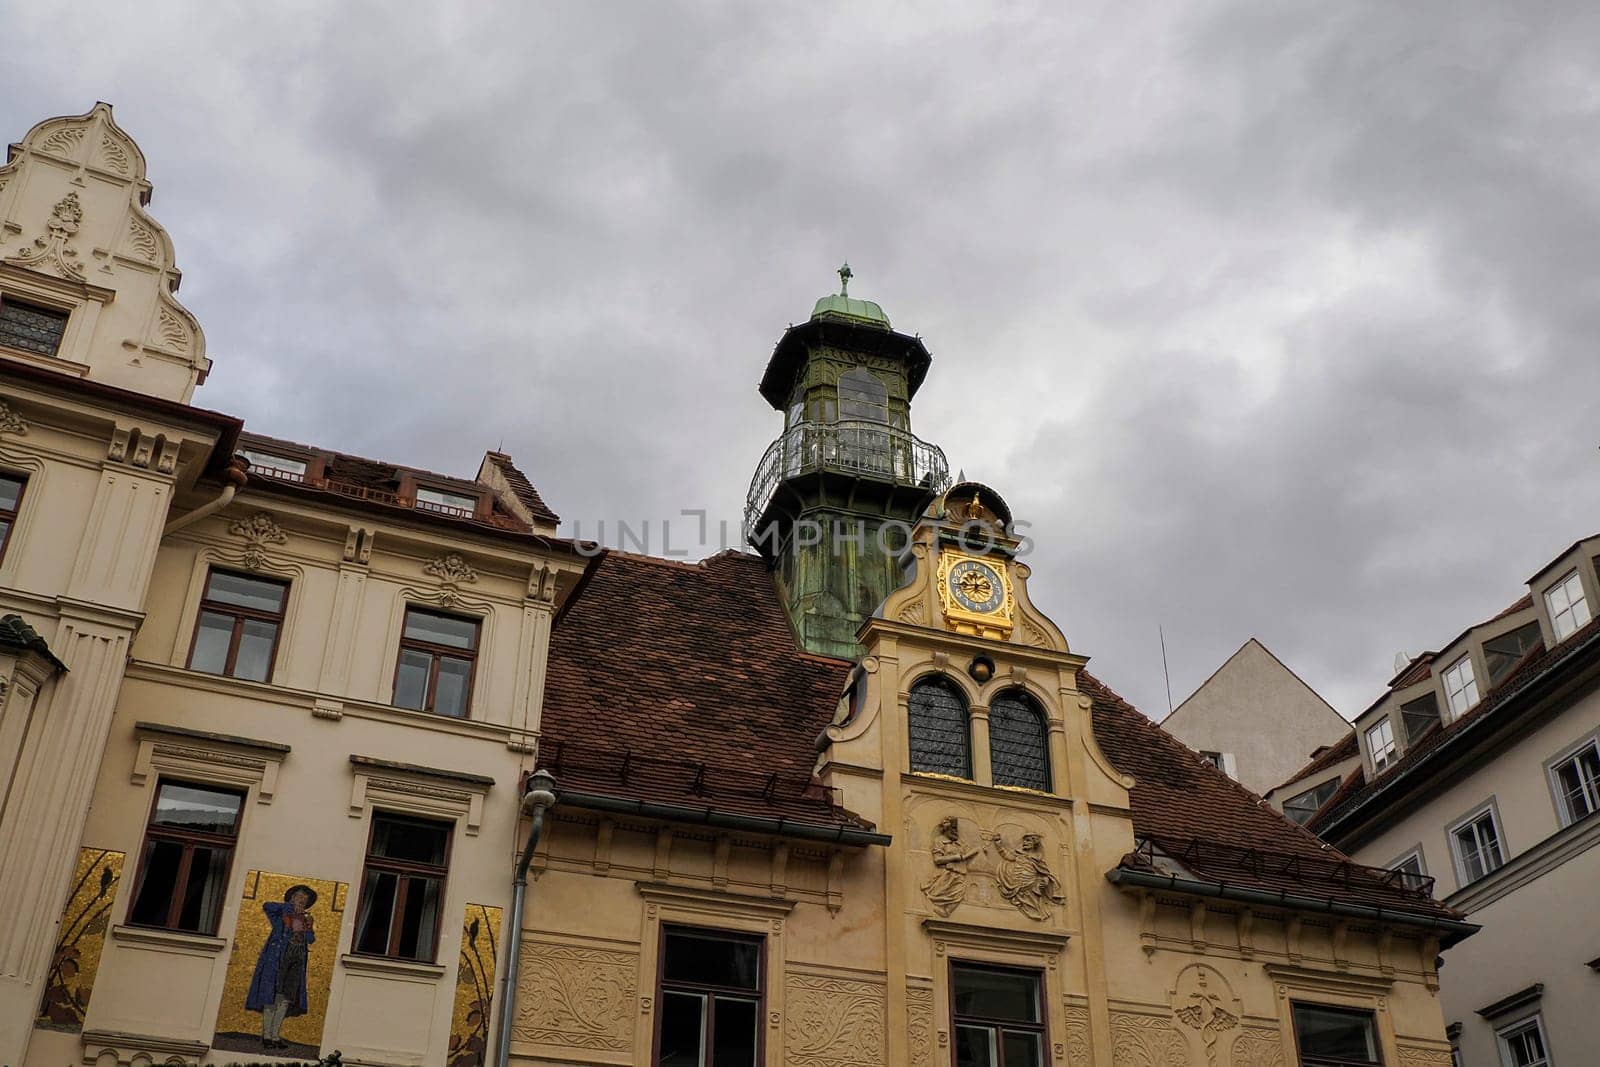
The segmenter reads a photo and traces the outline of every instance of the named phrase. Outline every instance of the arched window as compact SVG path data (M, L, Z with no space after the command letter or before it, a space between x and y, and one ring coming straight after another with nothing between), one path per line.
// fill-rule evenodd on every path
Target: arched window
M920 682L911 689L908 702L910 764L913 771L943 774L964 778L972 777L967 702L958 688L947 680L935 678Z
M1045 717L1035 701L1022 690L1008 690L995 697L990 705L988 721L989 727L992 777L994 784L1020 786L1049 792L1051 784Z
M847 421L868 421L883 424L888 423L888 392L883 382L876 374L861 368L855 368L841 375L838 381L839 419Z

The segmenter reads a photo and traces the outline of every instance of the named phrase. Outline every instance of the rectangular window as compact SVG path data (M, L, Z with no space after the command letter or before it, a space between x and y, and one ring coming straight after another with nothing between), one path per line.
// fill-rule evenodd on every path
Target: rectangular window
M1541 636L1538 621L1534 620L1517 629L1486 640L1483 647L1491 688L1503 680L1521 660L1541 642Z
M1440 721L1438 704L1435 694L1430 692L1422 697L1402 705L1400 712L1408 747Z
M1460 716L1476 704L1480 698L1470 655L1463 655L1444 671L1443 680L1448 704L1453 716Z
M1043 1067L1045 1039L1039 973L951 962L951 999L955 1042L954 1067Z
M1366 732L1368 747L1375 773L1381 772L1397 758L1397 746L1393 735L1392 724L1388 718L1384 718Z
M1557 640L1563 640L1589 622L1591 618L1590 610L1584 595L1578 571L1574 569L1556 586L1545 593L1545 599Z
M1502 1063L1507 1067L1547 1067L1551 1064L1542 1030L1542 1019L1538 1015L1496 1032Z
M213 569L209 575L199 614L188 666L193 670L262 682L269 680L282 627L288 583Z
M0 474L0 559L2 559L9 542L10 536L15 524L26 479L8 474Z
M216 932L236 840L243 793L162 779L158 784L154 808L149 818L133 897L127 916L127 923L210 935Z
M257 450L241 450L238 454L248 459L250 471L285 481L304 482L308 464L304 460L291 458Z
M656 1041L658 1067L752 1067L760 1061L764 944L762 938L693 928L666 927L663 932Z
M1297 1002L1292 1005L1296 1041L1302 1067L1366 1067L1382 1064L1373 1013Z
M1504 863L1503 853L1492 809L1485 809L1454 830L1452 835L1458 855L1462 886L1468 885L1486 876Z
M37 306L0 296L0 345L45 356L54 356L58 353L68 319L66 312Z
M1420 849L1407 855L1391 866L1390 870L1400 874L1400 885L1411 890L1420 890L1428 884Z
M429 488L419 487L416 493L415 506L419 509L461 517L472 517L478 500L473 496Z
M1580 750L1557 764L1552 769L1560 802L1564 825L1569 825L1600 810L1600 742L1590 741Z
M1286 800L1283 806L1283 813L1293 822L1303 825L1321 808L1339 787L1340 779L1336 777Z
M451 841L452 825L374 811L364 870L353 951L362 954L423 961L434 960Z
M464 718L468 710L475 666L479 626L478 621L417 608L407 608L398 658L393 702L395 706Z

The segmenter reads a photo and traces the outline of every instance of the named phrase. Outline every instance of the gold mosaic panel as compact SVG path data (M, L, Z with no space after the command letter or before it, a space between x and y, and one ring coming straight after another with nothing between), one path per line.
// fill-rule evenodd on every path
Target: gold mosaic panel
M501 925L502 908L469 903L466 907L458 964L452 1021L447 1061L448 1067L482 1067L489 1044L489 1030Z
M36 1022L41 1027L76 1032L82 1028L98 968L111 909L124 865L124 852L83 847L74 873L71 896L65 907Z

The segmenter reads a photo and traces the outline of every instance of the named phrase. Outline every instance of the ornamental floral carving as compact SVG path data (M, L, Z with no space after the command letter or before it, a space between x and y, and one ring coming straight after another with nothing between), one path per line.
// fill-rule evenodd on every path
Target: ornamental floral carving
M911 1064L915 1067L933 1067L933 995L931 989L911 985L907 990L907 1036Z
M1112 1048L1112 1067L1187 1067L1191 1063L1188 1044L1183 1035L1166 1019L1140 1015L1114 1013L1111 1018Z
M522 963L513 1035L518 1041L573 1048L628 1052L632 1048L635 977L639 961L635 954L540 943L530 944Z
M1067 1005L1064 1009L1067 1057L1069 1064L1090 1063L1090 1022L1088 1008L1076 1005Z
M789 1022L786 1034L786 1061L824 1067L881 1067L884 1061L884 1016L883 989L865 982L806 975L789 974L786 980Z
M1260 1028L1245 1028L1235 1037L1232 1048L1232 1067L1285 1067L1282 1036L1275 1030Z
M28 431L28 423L20 416L16 414L6 402L0 400L0 433L15 433L19 435L25 435Z
M452 552L441 556L423 566L424 573L439 580L441 587L441 600L446 604L452 603L459 597L461 584L478 582L479 575L461 554Z
M84 213L77 192L72 192L56 204L46 224L46 233L36 238L32 247L15 256L12 261L34 270L51 270L62 277L83 280L84 274L79 254L70 243L79 230Z
M1222 1034L1239 1026L1238 1005L1226 981L1220 973L1204 965L1192 965L1181 972L1174 988L1173 1001L1174 1014L1179 1022L1200 1034L1204 1044L1208 1067L1215 1067L1217 1046Z
M1441 1049L1401 1045L1399 1049L1399 1059L1401 1067L1450 1067L1452 1060L1449 1051Z
M265 565L267 546L287 543L287 537L269 513L259 512L249 518L236 520L228 527L231 535L245 539L244 562L252 569L258 569Z

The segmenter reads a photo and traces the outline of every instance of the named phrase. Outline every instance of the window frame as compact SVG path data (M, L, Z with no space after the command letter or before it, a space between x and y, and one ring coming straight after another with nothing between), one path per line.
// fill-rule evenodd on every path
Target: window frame
M1042 703L1022 686L1010 686L990 696L986 703L990 763L989 784L996 787L1022 789L1050 794L1054 792L1055 771L1051 759L1050 726L1049 717ZM1042 786L1010 781L1001 782L1000 765L996 760L994 723L996 702L1010 698L1016 700L1027 714L1031 715L1039 728L1039 756L1043 764L1044 782ZM969 764L971 760L970 750L972 746L971 714L969 705L968 712Z
M234 673L245 620L275 623L272 647L268 658L266 675L258 684L272 684L275 673L277 655L282 643L292 585L290 581L208 564L195 616L185 668L213 676L253 682L257 679L241 678ZM275 614L261 610L209 599L211 579L218 573L279 586L284 590L279 612ZM208 611L214 614L231 616L234 620L222 670L213 672L194 667L193 662L197 648L202 619Z
M1511 857L1495 801L1491 799L1474 808L1466 815L1450 823L1446 830L1459 890L1482 881L1506 865ZM1499 861L1494 867L1485 869L1484 873L1476 877L1470 877L1465 853L1457 836L1464 830L1475 827L1487 817L1494 832ZM1474 828L1474 838L1481 854L1483 850L1482 838Z
M123 922L132 927L211 937L216 937L228 902L234 863L250 795L250 789L175 776L159 775L151 794L139 847L139 852ZM238 797L239 805L232 836L228 836L162 826L154 823L164 785L173 785ZM181 906L184 895L177 890L186 884L196 846L219 846L226 845L227 855L219 879L221 896L214 923L207 929L192 930L176 925L174 916ZM166 923L158 924L137 921L132 914L148 878L151 840L163 840L179 844L183 850L168 903Z
M1513 1058L1510 1046L1510 1039L1524 1031L1532 1029L1537 1033L1543 1053L1542 1061L1536 1061L1526 1067L1553 1067L1555 1060L1551 1053L1548 1034L1543 1025L1542 1012L1535 1012L1494 1028L1497 1055L1502 1067L1520 1067Z
M952 956L946 969L946 983L951 1041L950 1064L955 1063L958 1026L965 1025L970 1028L986 1027L998 1033L1008 1030L1039 1034L1040 1067L1050 1067L1051 1051L1049 1026L1050 1004L1047 976L1041 969ZM955 973L960 968L1025 976L1033 981L1038 1019L1036 1023L960 1015L956 1008ZM999 1059L992 1067L1005 1067L1003 1044L997 1044Z
M1293 1037L1296 1060L1303 1067L1381 1067L1385 1064L1384 1053L1384 1034L1379 1022L1378 1012L1371 1007L1358 1007L1342 1003L1309 1000L1296 997L1291 1000L1288 1007L1289 1027ZM1357 1061L1315 1056L1309 1058L1301 1051L1301 1035L1296 1020L1295 1009L1301 1006L1342 1014L1365 1017L1370 1027L1371 1040L1377 1059L1369 1061Z
M970 782L976 780L976 765L973 740L972 715L972 701L966 689L944 672L932 671L915 678L908 687L905 698L906 748L906 765L910 773L955 778ZM954 775L947 771L918 768L916 761L912 736L913 702L918 691L924 687L943 688L955 695L961 703L965 758L965 774Z
M66 360L62 354L72 325L73 313L77 308L60 305L28 295L20 297L0 291L0 308L9 303L34 311L58 315L62 317L61 330L54 349L51 353L40 353L30 349L0 342L0 349L21 354L29 359Z
M236 454L245 457L251 471L276 480L297 483L304 483L309 479L310 461L306 458L254 447L240 447ZM262 460L298 465L299 470L267 462L257 463L258 458Z
M1288 798L1283 802L1282 810L1285 817L1298 825L1302 825L1321 809L1339 788L1343 781L1342 775L1335 775ZM1289 814L1291 804L1304 797L1311 796L1330 786L1332 787L1316 806L1307 811L1304 819L1297 819Z
M405 602L402 614L392 682L390 705L403 710L416 711L453 719L470 720L483 634L483 619L478 616L438 610L432 607ZM406 637L407 623L412 612L449 618L472 623L474 630L473 647L466 649ZM457 715L435 710L441 656L467 660L469 664L461 712ZM414 708L396 703L401 668L406 650L424 653L430 656L430 664L422 707Z
M1419 880L1417 885L1404 884L1404 888L1419 889L1426 884L1429 877L1423 846L1418 844L1405 852L1385 866L1388 871L1401 874L1403 881L1406 877L1411 876L1413 872L1402 870L1403 865L1414 859L1416 863L1416 869L1414 877Z
M1386 714L1363 731L1363 738L1366 743L1367 753L1375 775L1382 773L1397 762L1401 754L1391 718ZM1380 764L1377 751L1372 742L1372 735L1380 730L1387 730L1385 756Z
M1543 591L1543 601L1556 643L1564 641L1594 618L1578 567L1574 567ZM1558 612L1551 598L1559 592L1567 598L1567 604ZM1571 627L1563 634L1560 619L1564 615L1571 617ZM1578 604L1582 605L1583 614L1587 617L1581 622L1577 621L1574 609ZM1573 597L1569 586L1576 586L1577 596Z
M1452 720L1458 719L1473 709L1482 699L1470 650L1462 654L1440 673L1441 686L1444 691L1446 699L1445 703ZM1458 708L1456 698L1465 695L1470 689L1471 699ZM1465 680L1459 688L1453 688L1452 676L1460 679L1463 675L1463 667Z
M718 994L749 999L750 990L740 988L670 980L666 976L666 954L668 933L680 933L755 944L758 954L756 970L757 986L755 993L756 1046L754 1060L756 1067L766 1062L766 1028L764 1024L768 999L768 938L762 933L667 920L662 920L657 931L655 982L655 1010L651 1025L652 1040L650 1064L654 1067L660 1063L662 1029L665 1022L665 999L668 992L702 993L708 998L702 1040L706 1067L716 1067L709 1039L714 1032L715 999Z
M1438 700L1438 696L1431 687L1422 694L1405 701L1398 701L1396 706L1401 722L1401 733L1408 748L1413 745L1436 726L1443 725L1444 716ZM1408 709L1416 708L1425 703L1431 703L1431 714L1426 723L1413 734L1412 723L1421 720L1422 716L1414 712L1408 713Z
M0 473L0 478L17 481L19 485L15 505L10 509L0 508L0 521L5 521L9 523L3 537L0 537L0 565L4 564L6 554L14 537L28 487L29 475L4 468Z
M1545 763L1546 775L1560 826L1565 828L1600 813L1600 775L1591 781L1585 780L1582 784L1589 786L1583 791L1591 797L1591 805L1588 811L1580 815L1574 815L1570 810L1566 801L1566 793L1560 781L1559 770L1568 764L1578 760L1587 752L1595 752L1596 763L1600 765L1600 732L1592 733L1575 743L1565 747Z
M455 845L456 824L454 820L428 817L385 808L373 808L368 819L369 825L359 883L356 920L351 934L350 953L367 958L426 964L437 964L439 943L446 913L449 873ZM398 940L396 924L403 919L407 887L403 881L397 888L384 953L373 953L359 948L360 936L370 903L366 893L367 877L375 858L379 861L376 869L402 877L409 875L437 878L439 883L438 901L427 955L412 957L398 954L395 949ZM443 864L439 866L372 855L377 829L380 819L429 825L444 829L446 834Z
M413 510L455 519L471 519L475 517L483 500L482 493L465 490L457 487L417 481L410 493ZM420 495L425 492L471 501L467 507L422 500Z

